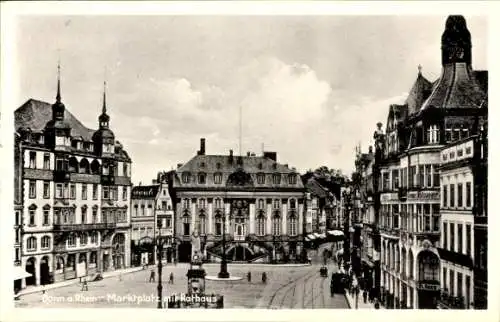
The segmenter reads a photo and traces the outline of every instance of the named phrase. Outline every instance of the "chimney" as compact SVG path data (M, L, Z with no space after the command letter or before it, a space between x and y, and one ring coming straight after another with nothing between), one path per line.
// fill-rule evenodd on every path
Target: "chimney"
M247 157L250 157L251 156L251 152L247 152Z
M201 138L200 141L200 150L198 151L198 155L205 155L205 138Z

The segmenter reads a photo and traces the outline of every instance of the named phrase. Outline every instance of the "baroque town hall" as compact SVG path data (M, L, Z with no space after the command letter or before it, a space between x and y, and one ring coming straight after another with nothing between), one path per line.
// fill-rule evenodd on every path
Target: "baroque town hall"
M23 288L27 285L41 285L126 267L130 261L129 234L130 223L129 208L131 177L131 160L109 127L110 118L107 112L105 91L103 97L102 112L98 119L98 130L92 130L86 127L67 110L61 99L60 80L58 76L56 103L51 104L33 99L29 100L15 111L15 201L15 271L25 270L31 277L16 280L15 289Z

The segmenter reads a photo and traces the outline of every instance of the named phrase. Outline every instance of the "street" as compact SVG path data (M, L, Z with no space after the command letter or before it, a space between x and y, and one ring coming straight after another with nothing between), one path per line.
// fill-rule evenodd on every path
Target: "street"
M243 277L241 281L216 281L206 280L206 294L212 293L224 295L224 308L273 308L277 309L294 308L334 308L347 309L348 305L344 296L337 294L332 298L329 291L330 278L320 277L319 270L321 266L321 259L312 252L312 265L302 266L288 266L229 264L228 269L231 275ZM37 307L58 308L75 307L86 308L135 307L156 308L157 281L149 283L149 277L152 269L157 270L151 265L148 269L115 277L110 277L98 282L89 282L87 291L81 291L81 284L75 284L59 288L47 290L45 294L35 293L24 295L16 303L16 307ZM187 289L187 280L186 273L189 266L186 264L170 265L165 266L162 274L163 284L163 296L185 293ZM219 264L206 264L204 267L208 275L216 275L220 268ZM262 272L266 272L268 279L266 284L261 282ZM174 273L174 284L168 284L169 273ZM328 266L330 276L335 266L331 261ZM252 275L251 283L247 281L246 275L250 271Z

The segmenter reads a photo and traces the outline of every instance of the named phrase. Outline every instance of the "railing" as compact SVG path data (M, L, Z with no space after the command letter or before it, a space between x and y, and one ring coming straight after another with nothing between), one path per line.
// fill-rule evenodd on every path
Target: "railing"
M116 223L93 223L91 224L54 224L53 226L53 230L56 231L73 231L90 230L111 229L117 228L116 227Z
M245 236L243 235L235 235L234 238L235 241L245 241Z

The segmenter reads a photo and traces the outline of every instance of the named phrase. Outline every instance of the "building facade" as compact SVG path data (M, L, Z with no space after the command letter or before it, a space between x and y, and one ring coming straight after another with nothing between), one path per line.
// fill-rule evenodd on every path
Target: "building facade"
M15 262L23 267L31 276L21 281L21 286L46 284L124 267L130 265L129 240L130 219L129 212L131 178L131 160L121 143L116 140L109 126L110 118L106 110L105 93L97 131L87 128L65 108L60 96L60 83L58 79L56 102L52 104L30 99L15 111L16 148L15 161L15 210L17 233L15 247L20 250Z
M381 294L385 306L391 308L436 308L441 298L442 275L441 270L441 206L441 176L442 150L448 145L474 135L478 130L478 122L487 117L487 90L485 86L486 72L473 71L471 64L471 38L463 16L450 16L447 20L441 42L442 71L439 79L432 83L422 75L420 66L416 80L404 105L390 105L383 143L383 159L380 165L380 193L381 267ZM467 227L463 226L464 235ZM464 279L462 290L466 283Z
M156 249L159 244L157 238L161 236L166 239L166 245L163 245L161 252L162 259L171 262L174 260L173 233L174 221L174 211L169 192L168 179L166 175L159 174L157 180L153 180L153 184L145 186L136 186L132 188L131 207L131 243L132 265L137 266L156 263L157 257Z
M183 262L189 261L193 251L192 235L200 236L200 251L204 256L206 261L220 261L223 253L222 240L224 231L226 246L225 254L228 261L260 262L280 262L301 260L303 247L304 205L305 190L298 173L292 168L277 162L276 152L265 152L262 157L249 153L245 156L235 156L231 150L229 155L205 155L205 139L201 139L200 151L184 165L180 165L173 175L172 183L175 196L176 222L175 234L177 246L178 261Z

